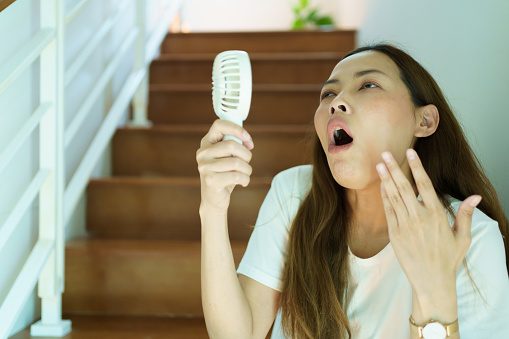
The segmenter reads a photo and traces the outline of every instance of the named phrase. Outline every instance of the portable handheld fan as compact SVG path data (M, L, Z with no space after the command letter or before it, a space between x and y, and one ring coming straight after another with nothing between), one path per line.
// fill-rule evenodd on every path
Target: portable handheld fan
M233 50L231 51L224 51L216 56L213 64L212 81L213 88L212 93L214 110L219 119L231 121L241 126L248 115L250 107L252 90L252 78L250 61L248 54L244 51ZM241 140L232 136L225 136L223 140L235 140L242 144Z

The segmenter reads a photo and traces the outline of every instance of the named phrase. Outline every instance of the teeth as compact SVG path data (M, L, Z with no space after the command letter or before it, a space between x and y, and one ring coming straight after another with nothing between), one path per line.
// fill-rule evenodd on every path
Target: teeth
M342 128L341 127L337 127L335 131L334 132L334 136L335 138L339 137L339 132Z

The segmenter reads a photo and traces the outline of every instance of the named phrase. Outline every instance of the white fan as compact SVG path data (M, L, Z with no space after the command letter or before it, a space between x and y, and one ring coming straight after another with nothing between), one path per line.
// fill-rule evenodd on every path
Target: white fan
M225 51L217 55L213 63L212 82L213 88L212 93L214 110L219 119L231 121L241 126L248 115L250 107L252 90L252 78L250 61L248 55L245 51L234 50L230 51ZM241 140L232 136L225 136L223 140L235 140L242 144Z

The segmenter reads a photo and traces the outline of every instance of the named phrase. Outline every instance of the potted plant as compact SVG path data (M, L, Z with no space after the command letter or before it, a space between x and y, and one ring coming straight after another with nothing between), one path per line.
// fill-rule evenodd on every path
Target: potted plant
M292 9L295 14L295 19L292 26L292 30L300 30L317 28L322 29L331 29L335 26L332 17L326 15L322 15L318 13L318 9L310 7L309 0L299 0L298 4L294 5Z

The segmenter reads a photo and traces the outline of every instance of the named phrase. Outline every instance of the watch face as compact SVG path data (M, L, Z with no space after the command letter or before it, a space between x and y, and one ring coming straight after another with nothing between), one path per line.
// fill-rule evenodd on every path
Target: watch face
M445 339L447 335L447 333L445 327L441 324L436 322L432 322L424 326L424 327L422 331L423 337L425 339Z

